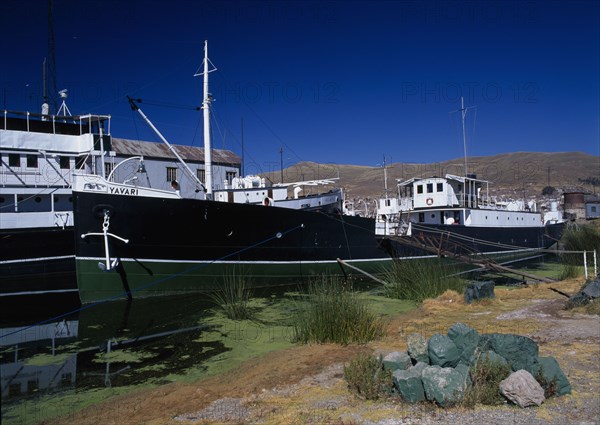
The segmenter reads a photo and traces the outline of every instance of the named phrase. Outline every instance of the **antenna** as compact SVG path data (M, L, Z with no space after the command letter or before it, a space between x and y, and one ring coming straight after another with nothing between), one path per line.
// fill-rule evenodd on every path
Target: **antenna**
M43 65L43 94L42 115L44 115L41 120L45 121L48 119L46 115L49 115L49 107L47 94L46 79L46 58L44 58Z
M243 116L241 119L241 173L240 177L242 177L245 175L244 172L244 133Z
M462 127L463 144L464 156L464 175L466 178L468 173L467 160L467 145L465 125L465 118L469 109L475 108L475 106L465 108L464 103L464 98L465 97L461 96L461 108L457 110L451 111L451 113L457 112L461 111Z
M66 104L66 100L68 96L68 91L67 89L63 89L58 92L62 101L61 107L59 109L57 113L57 115L67 116L71 116L70 110L68 108ZM62 115L61 113L62 110Z
M50 94L50 105L52 106L52 110L55 111L58 109L55 94L57 93L56 72L55 51L53 17L53 9L52 0L48 0L48 68L48 75Z
M387 173L386 163L386 159L384 154L383 158L383 162L384 180L384 191L386 199L387 199L388 195Z
M284 153L283 147L281 147L279 152L280 154L280 163L281 183L283 183L283 151Z

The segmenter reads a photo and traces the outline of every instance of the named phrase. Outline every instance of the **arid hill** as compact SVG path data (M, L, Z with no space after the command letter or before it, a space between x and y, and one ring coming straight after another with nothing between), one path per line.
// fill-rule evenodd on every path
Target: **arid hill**
M600 178L600 157L579 152L544 153L536 152L518 152L485 157L468 157L468 173L475 173L478 178L490 181L490 193L512 198L540 198L544 187L551 186L561 191L576 189L581 189L589 193L600 192L598 185ZM384 195L384 168L335 164L322 164L311 162L302 162L284 170L284 181L289 182L317 179L338 178L335 185L344 187L348 199L376 199ZM394 194L396 179L404 180L415 177L443 176L447 174L464 175L464 158L458 158L443 162L423 164L413 163L394 163L387 166L387 181L389 193ZM278 171L267 175L275 183L280 183L280 173ZM590 182L596 181L595 188Z

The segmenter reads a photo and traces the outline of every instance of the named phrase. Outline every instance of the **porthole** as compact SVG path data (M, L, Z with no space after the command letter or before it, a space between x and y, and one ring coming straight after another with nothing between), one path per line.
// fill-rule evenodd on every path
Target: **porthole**
M5 198L4 197L0 197L0 203L4 203L5 202Z
M40 203L42 200L40 196L36 196L34 200L35 200L36 203Z

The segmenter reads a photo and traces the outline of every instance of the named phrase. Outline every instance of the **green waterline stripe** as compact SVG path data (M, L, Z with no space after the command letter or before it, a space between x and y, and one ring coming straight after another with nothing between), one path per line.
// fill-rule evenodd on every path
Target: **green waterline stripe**
M183 260L132 258L118 258L122 262L138 262L161 263L188 264L222 264L226 265L245 264L250 265L255 264L260 265L265 264L286 265L290 264L294 265L311 264L332 264L337 263L337 260L305 260L283 261L240 261L236 260L232 261L216 260ZM353 259L343 260L346 262L374 262L389 261L393 259L390 257L379 257L381 258L357 259ZM74 258L78 261L105 261L106 257L80 257L78 256ZM415 257L405 257L408 258L422 258L437 257L434 255L429 256Z

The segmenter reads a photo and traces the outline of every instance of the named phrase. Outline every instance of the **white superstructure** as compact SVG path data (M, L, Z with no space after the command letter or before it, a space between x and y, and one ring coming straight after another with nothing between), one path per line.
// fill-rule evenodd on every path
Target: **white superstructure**
M489 195L489 183L474 176L462 177L448 174L444 177L416 178L398 182L398 197L379 199L376 229L378 235L395 235L404 234L409 231L409 224L414 224L449 226L461 225L473 227L542 227L549 223L554 223L561 220L559 212L554 208L543 216L534 201L510 200L500 199Z
M81 172L100 171L99 153L110 146L110 117L97 115L67 116L50 116L38 114L1 111L0 124L0 222L2 229L64 227L73 226L71 188L73 171L78 168Z

